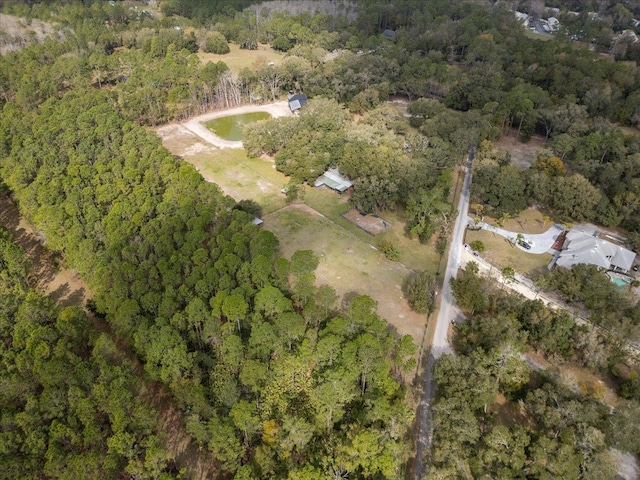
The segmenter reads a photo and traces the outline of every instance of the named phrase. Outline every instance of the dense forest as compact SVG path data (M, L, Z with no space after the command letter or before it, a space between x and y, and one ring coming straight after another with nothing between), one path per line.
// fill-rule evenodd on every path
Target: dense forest
M63 252L66 263L79 271L95 293L90 309L130 346L145 368L138 373L106 335L98 335L82 310L58 306L29 287L22 254L3 232L0 241L2 424L0 428L0 455L10 478L120 477L125 478L188 478L189 472L177 472L156 429L157 413L140 399L140 376L163 383L184 415L185 427L196 443L214 453L221 478L375 478L401 478L406 475L412 450L408 432L413 417L406 378L415 368L415 348L409 337L398 338L377 314L375 302L364 295L340 300L330 286L316 286L314 272L319 260L308 250L282 259L275 236L253 225L245 204L227 197L188 165L171 156L147 127L260 98L270 100L299 89L311 98L302 115L255 124L247 130L246 147L250 155L270 154L294 186L311 181L328 167L338 167L355 181L352 203L364 212L398 208L407 220L407 233L426 243L435 233L446 239L452 208L448 201L453 169L471 145L478 145L473 196L491 215L516 214L533 202L560 220L589 220L624 228L640 240L640 141L620 128L640 123L640 48L635 44L599 55L569 42L570 33L544 42L528 37L508 9L461 1L359 1L354 21L338 16L242 10L256 1L167 1L156 16L118 1L18 2L3 5L5 13L52 23L63 35L36 44L20 38L21 49L0 56L0 177L19 203L22 214L41 231L49 248ZM638 375L621 346L620 335L637 335L637 306L608 295L593 297L592 271L553 275L545 283L593 309L597 324L618 329L610 336L579 328L566 315L492 291L469 267L453 286L470 319L456 334L456 357L445 357L436 369L440 395L434 408L436 426L430 478L473 477L485 473L507 478L604 478L613 471L606 445L638 453ZM613 374L624 402L612 412L596 398L569 391L556 379L530 370L519 355L531 349ZM276 65L261 63L232 73L223 62L202 64L196 55L199 50L224 54L231 43L248 50L267 43L286 56ZM494 154L491 143L507 132L525 142L538 133L549 147L524 171ZM492 407L497 396L522 409L520 426L499 419ZM404 117L392 114L384 103L396 95L411 102ZM585 2L556 2L558 7L588 11ZM615 2L598 2L602 15L614 15Z
M488 280L479 276L477 265L471 261L451 284L458 303L467 312L467 320L456 328L454 340L456 355L443 357L436 366L434 374L438 385L438 395L434 404L434 447L431 459L432 468L426 478L477 478L486 475L496 478L574 478L593 479L614 478L617 467L609 449L613 447L638 454L640 450L640 409L637 373L618 382L619 394L628 400L619 402L614 409L604 403L602 386L595 380L584 380L577 389L568 387L557 372L542 369L527 359L526 353L538 352L554 359L556 365L568 360L576 361L597 372L609 369L628 374L629 370L637 366L625 350L619 337L587 327L579 327L567 313L548 308L539 300L525 300L489 284Z
M83 311L77 307L60 308L52 300L29 287L27 263L23 253L4 230L0 230L0 327L1 331L0 356L2 360L0 399L2 406L2 426L0 433L1 478L113 478L123 471L132 477L145 478L156 477L166 466L165 438L154 430L158 413L140 398L141 382L132 365L106 334L97 332Z

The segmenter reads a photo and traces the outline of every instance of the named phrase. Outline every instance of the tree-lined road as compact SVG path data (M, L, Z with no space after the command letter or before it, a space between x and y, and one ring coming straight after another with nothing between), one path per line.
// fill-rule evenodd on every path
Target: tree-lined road
M458 204L458 215L455 223L441 295L433 340L424 367L422 391L417 414L416 459L414 466L414 478L418 480L422 478L424 466L423 462L425 453L430 449L433 429L431 407L435 391L435 385L432 377L433 367L436 359L442 355L452 352L448 339L448 332L450 324L460 313L456 306L450 287L450 281L456 274L460 266L463 249L463 238L468 219L468 211L472 171L471 167L475 149L472 147L467 158L465 176Z

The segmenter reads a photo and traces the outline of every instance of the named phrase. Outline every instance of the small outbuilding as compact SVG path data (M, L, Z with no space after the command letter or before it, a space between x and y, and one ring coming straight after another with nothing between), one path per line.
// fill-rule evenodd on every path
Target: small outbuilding
M306 95L301 93L297 94L288 94L288 101L289 107L292 113L297 111L304 107L307 103L307 99Z
M383 36L388 39L391 40L392 40L395 38L396 32L393 30L385 29L383 33Z
M314 182L315 187L327 186L341 194L343 193L353 186L352 182L340 174L337 168L333 169L329 169Z

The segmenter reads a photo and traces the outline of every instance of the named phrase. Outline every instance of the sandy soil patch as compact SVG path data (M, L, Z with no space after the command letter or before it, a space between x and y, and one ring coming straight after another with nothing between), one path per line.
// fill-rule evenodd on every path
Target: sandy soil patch
M60 267L61 259L59 254L52 252L45 248L38 233L21 216L16 204L11 201L4 193L0 198L0 224L12 233L14 241L24 249L28 260L31 264L30 273L30 281L32 286L45 292L62 305L67 306L74 305L85 306L92 293L80 277L77 271Z
M373 236L376 236L391 227L391 224L376 214L371 215L371 214L362 215L357 209L352 209L343 215L343 217L353 223L366 232Z
M505 151L511 153L511 164L521 169L529 168L540 149L545 148L544 138L538 135L533 136L531 140L527 143L520 142L517 138L517 130L513 129L509 134L502 137L495 143L495 148L499 151Z

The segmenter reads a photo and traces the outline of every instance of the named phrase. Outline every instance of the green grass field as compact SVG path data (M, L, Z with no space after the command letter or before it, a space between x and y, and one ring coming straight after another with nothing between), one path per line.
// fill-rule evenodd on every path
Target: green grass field
M233 73L238 73L244 68L251 68L258 64L271 62L278 63L282 60L283 55L266 45L261 44L257 50L246 50L240 49L238 45L233 44L229 44L230 49L230 53L222 55L207 53L200 50L197 54L203 64L209 61L215 63L221 61L225 63Z
M400 257L399 262L413 270L427 270L433 273L437 271L440 258L433 245L422 245L417 240L408 238L404 232L405 225L401 211L391 212L392 211L379 212L380 216L390 223L391 227L384 232L376 236L371 235L341 216L352 208L346 195L341 196L329 189L306 187L304 202L334 222L350 232L362 242L375 246L382 240L390 241L400 249Z
M264 227L275 234L280 241L282 254L288 258L298 249L311 249L319 256L320 264L316 271L317 283L331 285L340 296L356 292L368 295L377 301L379 314L395 327L399 333L411 335L418 344L421 340L426 321L426 316L412 312L403 296L401 288L403 280L410 270L399 263L387 260L381 252L373 248L348 229L346 229L304 204L298 203L264 216Z
M287 184L288 179L274 168L273 162L260 158L249 158L243 149L219 149L211 148L204 151L196 152L192 155L183 155L184 160L195 166L206 179L219 185L224 192L237 200L246 199L254 200L262 206L265 214L283 207L286 203L285 195L279 191Z

